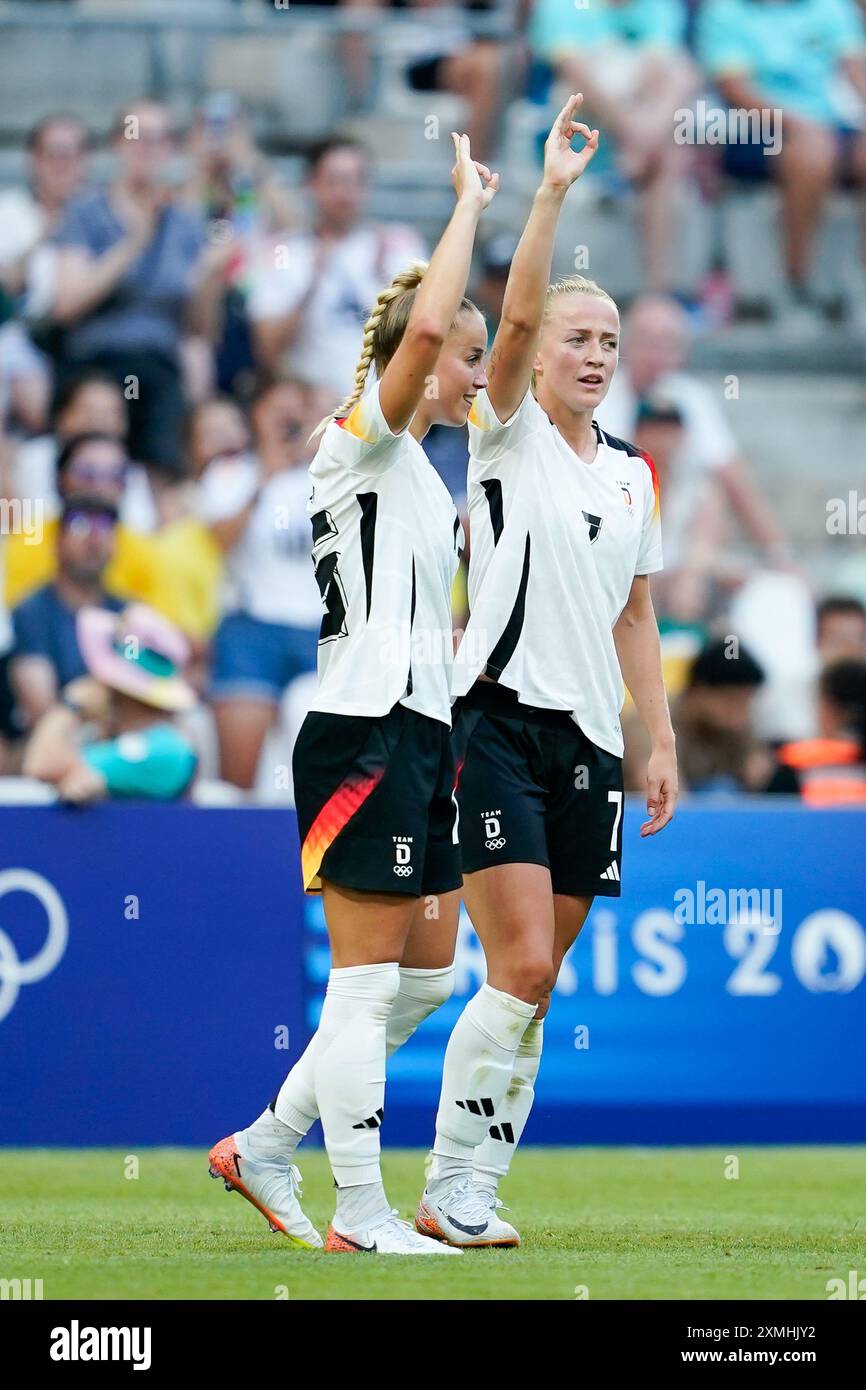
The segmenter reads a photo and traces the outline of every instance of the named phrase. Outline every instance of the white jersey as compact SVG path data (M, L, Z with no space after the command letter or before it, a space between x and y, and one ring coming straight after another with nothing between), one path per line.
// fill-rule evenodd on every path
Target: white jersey
M450 678L453 651L451 589L464 537L451 496L408 428L395 436L381 412L378 383L342 421L329 423L309 472L313 490L308 506L313 528L313 557L324 610L318 657L319 686L311 710L351 715L382 716L398 703L450 725Z
M625 695L612 629L626 603L634 577L660 570L662 563L657 481L650 457L595 427L598 444L595 460L588 465L573 451L529 392L506 425L498 420L485 390L479 392L469 416L470 452L468 482L471 552L469 579L470 619L455 661L453 694L464 695L482 671L515 691L523 704L568 710L585 734L596 744L619 757L624 752L619 715Z

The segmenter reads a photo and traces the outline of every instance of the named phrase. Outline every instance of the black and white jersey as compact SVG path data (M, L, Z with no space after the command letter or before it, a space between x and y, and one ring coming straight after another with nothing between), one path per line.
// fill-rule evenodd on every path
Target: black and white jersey
M452 688L455 696L465 694L482 671L518 693L520 701L533 707L566 709L593 743L620 757L624 751L619 715L625 695L612 629L627 601L634 577L662 569L658 487L652 460L633 446L596 429L598 447L593 463L584 463L559 433L530 392L506 425L498 420L485 390L479 392L469 416L470 454L468 484L471 554L469 577L470 619L456 657Z
M318 687L312 710L349 715L382 716L398 703L450 725L450 678L453 651L451 589L464 539L452 498L419 444L406 430L395 436L381 412L378 382L342 421L329 423L310 469L312 492L308 507L313 529L313 562L324 609L318 648Z

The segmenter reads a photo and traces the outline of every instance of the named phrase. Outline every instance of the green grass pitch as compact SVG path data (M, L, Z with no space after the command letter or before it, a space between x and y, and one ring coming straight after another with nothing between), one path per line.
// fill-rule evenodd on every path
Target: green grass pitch
M42 1278L44 1299L365 1299L520 1300L629 1299L634 1300L827 1299L826 1282L856 1269L866 1276L866 1217L863 1200L864 1147L752 1148L727 1149L521 1149L502 1194L524 1241L520 1250L467 1252L460 1259L339 1256L293 1250L245 1200L208 1178L206 1152L186 1149L94 1150L0 1150L0 1278ZM402 1215L412 1214L423 1178L423 1152L385 1150L383 1165L387 1191ZM333 1188L322 1150L303 1154L304 1207L323 1233L332 1214ZM732 1154L739 1162L739 1177L728 1177Z

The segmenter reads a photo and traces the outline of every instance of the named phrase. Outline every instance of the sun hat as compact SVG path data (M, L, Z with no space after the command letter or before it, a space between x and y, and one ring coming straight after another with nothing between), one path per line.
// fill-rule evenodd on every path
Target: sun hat
M192 708L197 698L193 689L180 673L189 657L189 647L185 637L170 621L144 604L134 602L119 614L94 606L84 606L78 612L76 626L81 653L90 674L105 685L158 709L175 712Z

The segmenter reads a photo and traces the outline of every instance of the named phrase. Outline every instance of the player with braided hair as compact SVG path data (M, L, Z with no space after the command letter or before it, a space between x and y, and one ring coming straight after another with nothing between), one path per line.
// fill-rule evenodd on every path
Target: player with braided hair
M313 557L324 610L319 642L318 691L296 742L293 765L304 888L322 894L333 962L318 1030L269 1107L252 1125L217 1144L210 1154L211 1171L248 1197L277 1227L307 1249L323 1243L299 1207L294 1150L319 1115L338 1196L325 1247L332 1251L413 1254L458 1253L416 1232L389 1207L380 1178L378 1130L383 1116L386 1059L451 992L460 885L450 728L451 588L464 538L453 501L420 445L433 423L462 426L485 379L486 330L482 315L464 294L479 216L495 196L499 176L472 160L467 136L454 136L456 207L428 266L413 265L381 291L365 327L353 390L338 411L319 424L320 446L310 469Z

